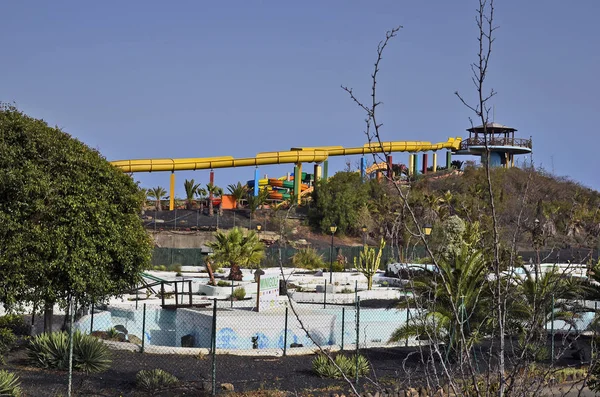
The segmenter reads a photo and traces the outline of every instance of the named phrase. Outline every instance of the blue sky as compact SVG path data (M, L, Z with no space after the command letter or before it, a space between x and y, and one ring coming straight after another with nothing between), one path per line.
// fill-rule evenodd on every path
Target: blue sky
M453 94L458 90L469 100L475 100L469 65L477 56L475 0L385 1L205 1L51 2L6 2L0 15L3 54L0 81L0 101L13 102L30 115L47 120L100 151L107 159L162 158L221 156L252 157L258 152L286 150L294 146L342 145L350 147L365 144L363 114L339 87L351 86L367 101L376 45L393 26L404 26L385 54L379 81L380 116L384 140L444 141L451 136L465 136L471 114ZM497 35L489 72L489 85L499 93L493 100L496 121L517 128L519 137L534 137L534 163L600 191L597 121L600 105L600 35L597 26L600 4L597 0L560 1L556 0L496 0ZM216 183L221 186L253 178L253 168L216 169ZM135 174L143 187L168 186L169 173ZM184 178L208 183L209 171L178 172L177 191L182 196ZM292 171L292 166L261 167L261 175L279 176ZM343 170L346 160L356 163L359 157L332 159L330 169ZM394 162L407 162L407 154L394 154Z

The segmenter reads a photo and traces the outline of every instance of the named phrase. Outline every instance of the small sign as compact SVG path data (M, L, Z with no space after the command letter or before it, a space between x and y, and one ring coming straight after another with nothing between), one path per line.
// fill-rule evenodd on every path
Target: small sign
M257 311L263 311L277 306L277 302L279 294L279 275L273 275L267 276L262 274L258 282L257 299Z

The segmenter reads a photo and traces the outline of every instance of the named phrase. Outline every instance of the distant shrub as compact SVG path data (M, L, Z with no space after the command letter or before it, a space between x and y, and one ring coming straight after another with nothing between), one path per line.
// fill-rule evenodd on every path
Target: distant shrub
M161 369L153 369L151 370L141 370L136 375L136 387L144 391L154 393L167 388L175 386L180 381L175 376Z
M246 295L246 291L243 287L239 287L234 290L232 296L235 300L242 300L244 299Z
M293 255L292 259L292 263L294 267L302 268L307 269L319 269L324 267L325 265L323 258L315 249L311 248L304 248L299 250Z
M0 328L0 356L12 349L16 344L17 338L11 329L5 328Z
M24 336L29 335L31 330L31 326L25 322L23 315L12 314L8 314L0 317L0 328L5 328L9 329L16 335L20 336Z
M230 282L224 280L220 280L217 282L217 286L220 287L226 287L231 286Z

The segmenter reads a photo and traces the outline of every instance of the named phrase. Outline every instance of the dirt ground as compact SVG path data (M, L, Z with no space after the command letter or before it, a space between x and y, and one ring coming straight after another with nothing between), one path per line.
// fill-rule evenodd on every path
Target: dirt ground
M274 396L327 396L344 393L349 396L350 388L344 381L321 378L313 373L311 367L313 356L263 357L245 357L225 354L216 356L217 394L224 395L230 393L221 389L221 384L228 383L233 385L235 392L263 392L251 396L265 395ZM180 386L175 389L159 392L154 396L206 396L211 395L205 389L211 382L212 357L208 355L202 356L162 355L124 351L112 351L113 364L110 369L104 373L87 375L75 373L73 379L74 396L145 396L152 395L135 390L135 375L139 370L160 368L171 373L180 379ZM370 360L376 379L372 374L371 378L385 387L404 386L409 380L412 386L419 383L418 376L419 371L418 358L414 348L391 348L387 349L371 349L360 352ZM19 348L5 356L6 364L1 367L19 375L25 396L46 396L55 397L67 395L67 376L66 372L34 368L27 363L25 349ZM373 383L365 378L360 381L358 388L359 392L374 391ZM413 374L413 378L409 379L403 368L404 364ZM575 360L565 360L561 365L576 365ZM275 390L283 393L274 394Z

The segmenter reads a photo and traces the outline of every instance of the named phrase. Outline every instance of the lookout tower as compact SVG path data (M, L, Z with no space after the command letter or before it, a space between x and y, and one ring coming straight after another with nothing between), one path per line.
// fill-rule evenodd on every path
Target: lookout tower
M454 154L461 155L473 155L480 156L482 164L487 160L485 151L486 147L486 141L490 152L490 166L510 168L514 166L514 155L531 153L532 149L532 139L515 138L516 129L495 122L491 122L484 125L473 127L466 130L469 132L469 138L462 141L459 150Z

